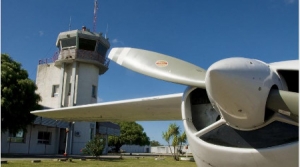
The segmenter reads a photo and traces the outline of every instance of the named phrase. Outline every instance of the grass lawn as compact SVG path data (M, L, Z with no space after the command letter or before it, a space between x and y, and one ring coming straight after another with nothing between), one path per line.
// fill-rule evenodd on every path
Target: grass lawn
M98 166L105 167L152 167L176 167L174 166L183 167L196 167L196 166L195 162L185 161L176 161L171 157L167 157L163 160L157 160L156 161L154 157L143 157L145 158L140 157L139 159L135 158L113 159L107 160L103 160L87 159L86 161L82 161L79 159L72 159L72 162L66 161L55 161L48 159L50 160L41 160L41 162L37 163L32 163L31 160L18 160L8 161L8 164L1 164L2 167L50 167L54 166L67 167L76 167L76 166L80 167L84 166L85 167L100 167Z

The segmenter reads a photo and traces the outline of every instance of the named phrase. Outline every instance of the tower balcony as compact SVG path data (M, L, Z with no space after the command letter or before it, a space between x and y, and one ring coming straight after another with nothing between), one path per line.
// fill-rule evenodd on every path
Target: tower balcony
M110 62L109 59L106 58L105 55L101 55L100 53L93 51L84 50L80 49L76 49L76 47L68 47L70 48L65 48L62 50L61 50L55 63L56 66L61 66L63 62L64 63L73 63L74 61L87 63L96 65L99 69L99 75L103 74L108 70L109 62Z

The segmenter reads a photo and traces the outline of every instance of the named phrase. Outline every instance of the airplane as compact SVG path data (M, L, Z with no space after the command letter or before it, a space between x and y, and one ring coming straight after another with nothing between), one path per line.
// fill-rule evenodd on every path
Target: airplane
M214 167L218 166L233 167L247 167L262 166L267 167L298 166L298 145L299 81L299 67L298 60L292 60L272 63L268 64L259 60L239 57L228 58L218 61L210 66L207 71L195 65L173 57L151 51L134 48L125 47L121 48L113 48L109 53L108 58L120 65L136 72L155 78L187 86L186 90L182 93L109 102L62 108L34 111L30 113L38 116L67 121L144 121L167 120L182 120L190 148L197 166L202 167Z

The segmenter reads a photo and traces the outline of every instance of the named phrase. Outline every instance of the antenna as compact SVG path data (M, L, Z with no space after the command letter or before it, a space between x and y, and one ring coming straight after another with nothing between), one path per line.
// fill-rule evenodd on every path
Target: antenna
M105 34L105 38L106 38L108 31L108 25L107 23L106 33Z
M69 32L71 28L71 15L70 17L69 28Z
M96 32L96 23L97 15L98 5L97 0L95 0L94 3L94 14L93 27L93 31Z

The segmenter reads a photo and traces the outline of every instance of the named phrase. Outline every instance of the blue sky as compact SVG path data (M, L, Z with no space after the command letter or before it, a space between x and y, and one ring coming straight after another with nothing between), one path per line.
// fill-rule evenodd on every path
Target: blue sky
M225 58L238 56L258 59L268 63L285 60L298 59L298 0L232 0L220 1L212 0L191 1L175 0L129 0L125 1L117 0L98 0L99 8L97 16L96 31L106 33L112 47L135 47L154 51L169 55L192 63L206 69L214 62ZM15 60L21 63L28 72L31 79L35 81L38 59L51 58L57 49L55 44L58 33L69 29L70 18L71 16L71 29L79 29L84 25L93 30L93 12L94 0L53 0L49 1L33 0L1 0L1 53L7 53ZM186 87L181 85L166 82L144 76L121 67L115 63L111 61L108 72L99 77L98 99L102 102L183 92ZM139 122L144 128L151 140L157 140L165 144L161 137L162 131L166 130L169 124L175 121L168 122ZM182 127L182 122L175 122Z

